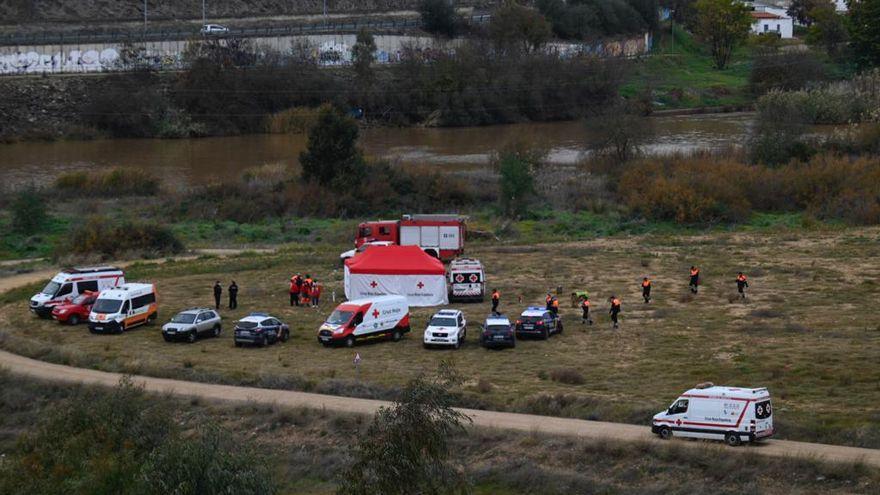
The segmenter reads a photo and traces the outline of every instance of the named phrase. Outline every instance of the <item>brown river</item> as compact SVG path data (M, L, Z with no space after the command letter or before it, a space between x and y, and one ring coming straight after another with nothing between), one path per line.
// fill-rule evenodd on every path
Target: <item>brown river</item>
M239 178L245 169L266 164L279 163L297 165L299 153L306 147L306 136L275 134L175 140L128 139L82 141L30 142L0 145L0 185L11 187L32 182L38 185L48 184L58 173L115 166L143 168L154 172L170 185L182 186ZM464 128L369 128L362 131L360 145L368 156L384 158L403 165L455 168L468 168L486 164L494 152L512 142L524 142L544 147L550 162L563 164L575 162L589 151L585 143L587 130L581 121L534 123ZM644 148L645 153L656 155L707 148L717 149L742 143L754 118L752 113L652 117L657 133Z

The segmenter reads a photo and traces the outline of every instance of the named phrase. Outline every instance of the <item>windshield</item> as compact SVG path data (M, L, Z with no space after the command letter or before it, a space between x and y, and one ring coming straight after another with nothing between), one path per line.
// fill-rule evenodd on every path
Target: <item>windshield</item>
M53 296L57 293L62 284L54 281L50 281L43 289L41 292L48 295Z
M510 330L508 329L510 329L508 325L490 325L487 327L487 331L495 333L496 332L505 332Z
M103 313L107 314L120 312L119 311L123 301L122 300L106 299L98 299L94 305L92 311L96 313Z
M94 296L89 294L82 294L73 299L72 303L78 305L82 305L87 304L93 301Z
M174 316L171 321L173 323L182 323L186 324L195 322L196 315L193 313L181 313Z
M326 323L333 325L342 325L350 321L354 312L352 311L346 311L334 310L328 318Z
M444 317L434 317L430 322L430 326L436 326L440 327L444 326L448 326L452 327L457 326L456 318Z

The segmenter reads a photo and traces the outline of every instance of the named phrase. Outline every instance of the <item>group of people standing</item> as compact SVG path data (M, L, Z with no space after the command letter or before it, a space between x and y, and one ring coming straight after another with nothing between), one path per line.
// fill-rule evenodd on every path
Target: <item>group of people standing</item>
M228 287L229 309L237 309L237 295L239 289L234 279ZM223 289L219 280L214 283L213 292L215 303L215 309L219 309L220 307Z
M305 306L316 307L320 304L320 299L323 287L319 282L308 274L304 276L300 274L295 274L290 279L289 289L290 299L290 306Z

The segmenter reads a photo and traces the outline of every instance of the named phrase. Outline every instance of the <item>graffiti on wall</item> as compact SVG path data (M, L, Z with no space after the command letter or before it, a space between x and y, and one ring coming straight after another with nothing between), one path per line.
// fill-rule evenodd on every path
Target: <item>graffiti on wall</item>
M117 50L111 46L100 50L94 49L80 50L40 52L32 50L0 55L0 74L23 74L47 72L92 72L108 70L113 70L119 57Z

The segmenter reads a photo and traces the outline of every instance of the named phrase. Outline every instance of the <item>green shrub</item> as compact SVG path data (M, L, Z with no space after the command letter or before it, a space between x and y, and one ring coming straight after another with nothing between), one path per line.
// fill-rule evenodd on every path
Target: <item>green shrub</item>
M45 224L48 219L48 215L46 211L45 200L38 190L33 185L22 188L16 195L10 206L12 217L11 225L14 232L26 235L30 235L38 233Z
M126 221L117 224L105 217L95 216L87 219L85 223L71 229L67 239L57 245L55 249L56 257L68 254L99 254L105 257L110 257L131 251L140 253L160 255L175 254L183 251L184 247L182 243L169 228L158 224L135 221Z
M150 196L158 194L160 187L160 180L150 172L137 168L117 167L106 171L86 172L80 171L63 173L56 177L54 184L55 189L68 195L113 197L136 196Z

